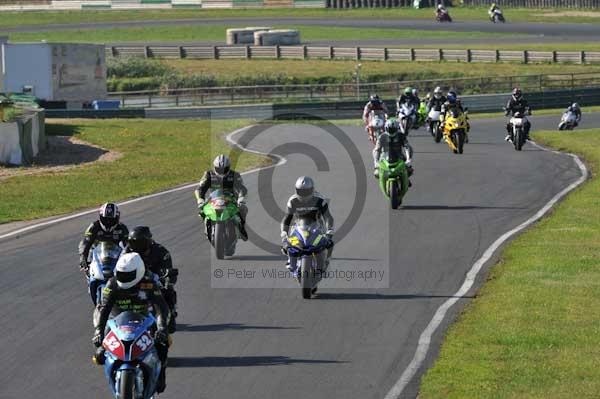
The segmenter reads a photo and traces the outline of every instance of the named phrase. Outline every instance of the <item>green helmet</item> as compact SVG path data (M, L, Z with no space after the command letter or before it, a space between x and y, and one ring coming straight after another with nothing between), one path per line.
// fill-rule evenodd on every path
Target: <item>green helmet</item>
M413 91L412 87L406 87L404 91L404 94L407 95L412 95L412 91Z
M385 126L385 130L388 134L389 136L393 137L397 135L399 131L399 126L397 121L396 118L391 118L386 121Z

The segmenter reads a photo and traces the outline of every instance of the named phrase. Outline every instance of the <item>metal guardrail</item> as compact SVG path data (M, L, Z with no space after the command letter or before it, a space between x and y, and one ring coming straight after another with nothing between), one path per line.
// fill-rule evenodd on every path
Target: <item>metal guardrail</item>
M581 73L579 74L524 75L472 78L436 79L413 81L369 83L358 84L354 83L335 84L252 86L226 87L214 87L186 89L159 90L109 93L109 98L121 100L121 107L173 107L266 102L305 102L362 100L372 93L377 93L383 98L398 97L404 88L408 86L416 87L423 93L431 91L437 86L447 89L453 88L462 94L480 94L510 91L517 85L527 92L539 92L560 89L567 89L571 90L588 87L600 87L600 73Z
M46 117L51 118L97 118L138 117L168 119L184 119L188 118L199 119L227 119L248 118L261 120L280 119L314 118L333 119L347 119L360 118L364 101L344 101L340 102L327 102L296 104L260 104L227 106L168 108L151 108L141 109L100 111L88 110L46 110ZM548 108L563 108L575 101L579 102L583 107L596 105L600 105L600 87L598 88L581 88L570 90L553 90L527 93L527 98L533 110ZM511 95L508 93L464 96L461 101L472 112L500 112ZM390 109L394 111L395 107L394 101L385 101Z
M310 59L396 61L439 61L484 62L511 62L534 63L542 62L563 63L600 63L600 52L586 51L479 50L463 49L432 49L360 47L312 46L203 46L181 45L157 46L131 46L106 46L106 55L110 57L136 57L174 59L186 58L191 59Z

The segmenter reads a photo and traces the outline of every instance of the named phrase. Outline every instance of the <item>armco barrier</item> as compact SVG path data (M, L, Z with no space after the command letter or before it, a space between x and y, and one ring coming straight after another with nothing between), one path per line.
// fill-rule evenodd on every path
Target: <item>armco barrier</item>
M83 110L78 111L70 110L46 110L46 116L50 118L130 118L135 117L161 119L253 119L262 120L304 118L347 119L360 118L364 101L343 101L339 102L329 102L294 104L261 104L226 106L198 107L180 107L110 110L105 111ZM537 109L565 107L575 101L579 102L583 107L596 105L600 105L600 87L590 89L556 90L528 93L527 98L533 110ZM465 96L461 97L464 106L469 108L470 112L500 112L510 97L510 92L505 93ZM395 110L395 101L386 99L386 104L390 110Z
M259 56L262 58L287 59L323 59L344 60L415 61L449 61L470 63L475 62L508 62L531 63L549 62L554 63L600 63L600 52L588 51L550 51L512 50L426 49L378 48L368 47L302 46L297 45L289 46L192 46L188 45L152 46L111 46L106 48L106 56L121 57L125 56L136 57L165 58L199 58L187 56L191 54L204 54L200 58L221 59L253 59L264 51L269 53L268 57Z

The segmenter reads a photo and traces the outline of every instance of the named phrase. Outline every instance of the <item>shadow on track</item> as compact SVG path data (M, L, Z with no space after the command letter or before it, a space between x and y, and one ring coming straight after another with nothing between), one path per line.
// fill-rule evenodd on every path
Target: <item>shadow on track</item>
M179 324L177 326L177 331L198 332L224 331L231 330L281 330L294 329L298 329L301 327L266 326L248 325L237 323L227 323L223 324L201 325Z
M283 260L287 258L283 255L248 255L246 256L236 256L228 257L227 260L249 261L266 261Z
M453 298L456 296L450 295L435 295L413 294L392 294L388 295L375 293L334 293L329 292L329 293L317 293L315 299L332 300L405 300L414 299ZM473 296L465 296L461 298L473 298Z
M177 357L169 358L169 366L175 368L221 367L242 367L265 366L271 366L295 364L329 364L347 363L343 361L329 360L305 359L296 359L283 356L241 356L239 357Z

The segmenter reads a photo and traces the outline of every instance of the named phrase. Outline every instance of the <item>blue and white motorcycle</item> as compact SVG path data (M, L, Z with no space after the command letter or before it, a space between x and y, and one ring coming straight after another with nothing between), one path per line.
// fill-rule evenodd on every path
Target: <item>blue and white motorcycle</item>
M114 269L123 249L118 245L111 242L101 242L91 251L91 261L87 278L88 282L88 290L95 307L99 301L100 303L102 290L108 281L114 274Z
M161 370L161 365L151 332L156 322L155 318L150 314L146 316L134 312L128 311L120 314L115 318L108 321L108 332L102 343L105 350L104 372L108 380L111 391L115 399L153 399L157 383Z

